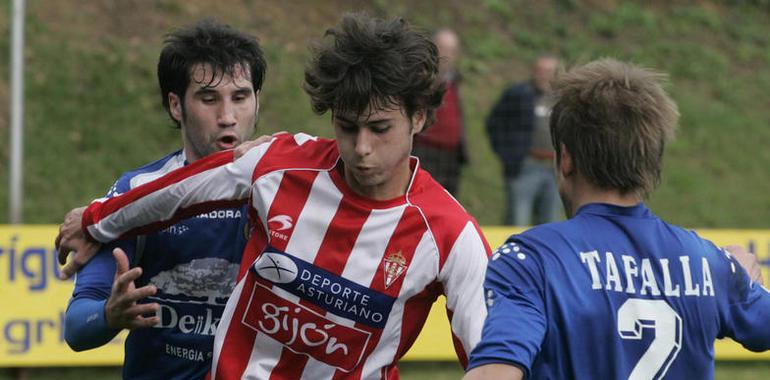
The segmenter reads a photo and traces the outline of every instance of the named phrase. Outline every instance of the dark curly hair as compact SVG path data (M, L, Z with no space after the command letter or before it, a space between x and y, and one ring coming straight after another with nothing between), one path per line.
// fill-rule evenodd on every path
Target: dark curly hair
M445 87L438 77L438 52L428 33L411 27L402 17L386 21L372 18L363 13L352 13L343 15L337 27L326 30L324 37L328 37L315 46L314 57L306 68L304 89L309 94L314 112L320 115L331 109L333 113L353 113L360 115L368 108L372 110L402 107L410 118L418 111L425 111L427 128L434 121L436 108L440 105Z
M157 67L157 73L163 105L170 116L168 94L173 93L183 99L191 79L192 69L199 64L207 64L211 66L215 73L232 76L235 69L239 66L248 67L251 81L255 91L261 90L267 66L263 53L256 37L241 32L225 24L220 23L212 19L204 19L194 24L175 31L167 35L159 59ZM207 85L214 86L222 79L222 75L212 75L210 81ZM172 117L178 128L180 123Z

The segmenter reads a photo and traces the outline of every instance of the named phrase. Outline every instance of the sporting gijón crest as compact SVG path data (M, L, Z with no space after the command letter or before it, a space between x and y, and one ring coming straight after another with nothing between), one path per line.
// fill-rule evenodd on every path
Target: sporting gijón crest
M400 251L389 255L384 259L384 264L383 268L385 276L384 275L385 285L386 289L398 279L405 271L407 267L406 264L406 260Z

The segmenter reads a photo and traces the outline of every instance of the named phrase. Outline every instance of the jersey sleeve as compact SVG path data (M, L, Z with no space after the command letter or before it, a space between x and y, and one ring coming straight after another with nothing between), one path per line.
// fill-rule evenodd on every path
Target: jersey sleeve
M112 285L116 269L112 251L116 247L122 248L131 259L135 247L133 241L118 241L113 243L106 245L76 274L74 290L65 314L64 336L67 343L74 351L81 351L99 347L111 341L121 330L109 328L106 321L104 310L105 304L111 293Z
M546 320L543 287L545 277L542 263L537 253L514 236L494 252L488 266L484 286L488 315L483 327L481 340L471 354L469 369L493 363L514 365L521 368L526 374L525 378L529 375L532 364L539 351L546 332Z
M723 312L723 327L722 336L728 336L740 343L747 349L757 352L770 349L770 329L767 328L767 324L770 319L770 292L761 285L753 282L740 264L729 253L722 251L729 262L728 281L729 290L727 306Z
M97 254L82 268L75 275L75 286L65 314L64 329L64 338L68 345L75 351L81 351L99 347L111 341L120 330L108 328L104 311L105 304L110 295L116 269L112 252L113 248L122 248L128 256L130 261L133 256L135 247L134 240L121 240L102 246ZM110 198L130 190L130 174L124 173L109 189L105 197Z
M84 212L82 224L85 232L97 241L104 242L159 230L180 220L203 212L226 207L235 207L244 203L249 197L254 169L272 142L254 147L242 157L233 162L233 151L226 151L213 154L169 173L164 176L133 189L116 197L95 200Z
M486 266L488 261L489 248L478 228L473 222L468 222L453 246L440 274L440 279L443 285L447 301L447 313L450 318L450 323L456 352L463 366L467 366L468 360L468 354L478 342L481 336L481 331L486 313L482 288Z

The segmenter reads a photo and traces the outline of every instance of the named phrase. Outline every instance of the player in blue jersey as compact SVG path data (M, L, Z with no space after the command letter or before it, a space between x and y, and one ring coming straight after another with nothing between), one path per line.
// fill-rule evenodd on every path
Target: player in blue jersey
M672 136L678 121L677 107L662 89L660 74L606 58L578 68L560 78L555 85L556 101L551 118L552 141L556 152L556 173L559 189L569 220L537 227L512 237L495 252L489 264L485 286L488 310L481 343L473 350L466 379L712 379L714 367L714 340L729 336L753 352L770 349L770 293L750 277L732 255L692 232L665 222L650 211L643 202L659 181L665 144Z
M224 208L184 220L162 231L107 246L77 273L75 289L66 313L65 338L70 347L78 351L105 345L122 329L131 329L125 345L124 379L184 379L203 378L210 369L215 330L235 281L244 245L247 219L244 208ZM167 35L158 63L158 77L163 105L181 132L183 148L147 165L122 175L108 192L107 197L122 193L217 151L234 148L254 134L259 105L259 95L267 64L256 38L211 20L205 20ZM81 264L73 260L62 270L68 275Z

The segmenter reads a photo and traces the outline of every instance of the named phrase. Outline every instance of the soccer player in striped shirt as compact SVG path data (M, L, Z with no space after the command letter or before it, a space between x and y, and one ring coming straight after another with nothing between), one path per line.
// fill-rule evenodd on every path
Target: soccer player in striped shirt
M658 73L606 58L573 70L555 83L556 102L551 119L552 140L557 154L556 167L560 193L570 220L543 225L513 236L491 258L484 287L489 314L480 344L472 351L467 379L713 379L715 338L730 337L754 351L770 349L770 293L746 273L734 256L688 230L664 222L642 203L659 181L665 144L673 135L678 117L676 106L660 86Z
M444 90L438 78L438 50L425 33L415 30L400 18L387 21L373 19L361 14L347 14L334 29L326 31L326 40L319 44L305 74L305 89L317 114L330 112L336 140L322 139L303 134L283 134L251 150L233 162L233 152L217 153L118 197L93 202L80 219L71 215L62 230L62 249L72 248L84 255L95 239L102 242L160 228L182 217L218 207L248 203L253 228L244 253L237 284L216 332L212 378L305 379L374 379L398 377L397 363L416 339L437 296L445 295L456 350L462 364L479 339L486 311L481 287L490 250L474 219L410 155L414 135L430 125Z

